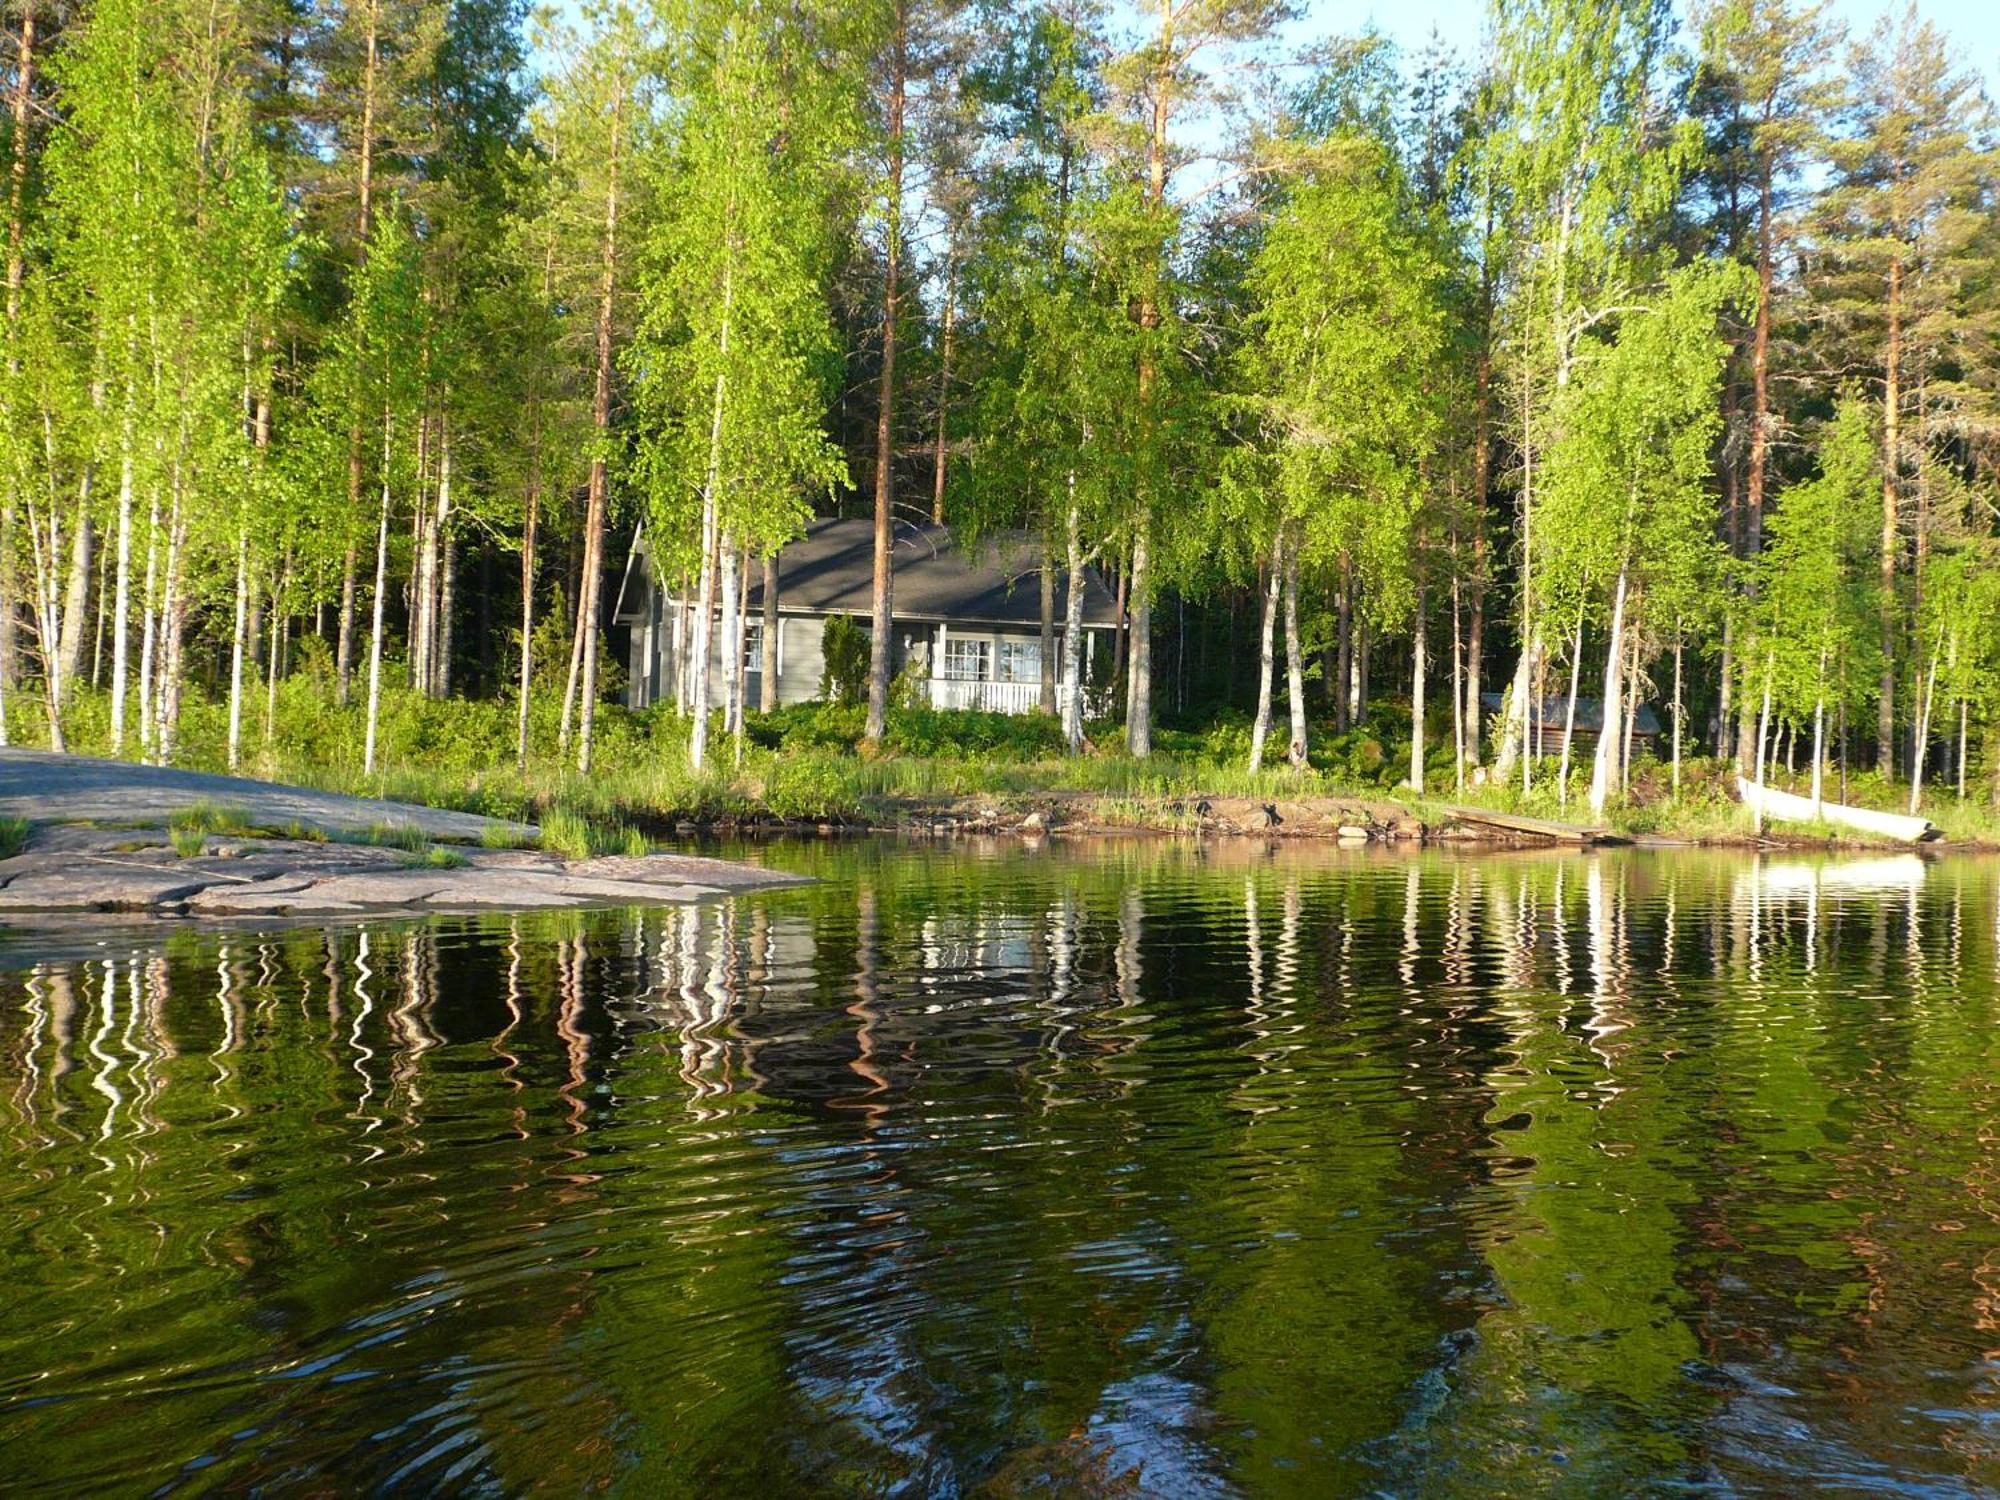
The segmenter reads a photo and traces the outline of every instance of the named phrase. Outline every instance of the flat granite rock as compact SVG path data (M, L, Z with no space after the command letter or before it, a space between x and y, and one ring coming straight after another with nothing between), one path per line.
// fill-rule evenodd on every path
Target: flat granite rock
M685 904L747 889L805 883L804 878L721 861L665 854L568 861L537 851L469 849L453 851L459 865L416 863L407 851L364 845L286 840L210 839L205 853L182 860L166 845L145 842L137 849L129 831L69 827L37 834L26 852L0 862L0 912L123 911L219 918L441 911L516 910L643 904Z

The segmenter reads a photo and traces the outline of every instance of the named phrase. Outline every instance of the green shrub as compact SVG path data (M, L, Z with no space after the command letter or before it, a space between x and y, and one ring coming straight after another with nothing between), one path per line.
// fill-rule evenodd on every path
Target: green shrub
M10 858L23 851L33 827L27 820L17 817L5 816L0 818L0 858Z
M846 820L860 808L859 765L849 757L824 754L795 754L776 757L764 780L763 801L774 815L784 820L816 822Z
M170 840L177 856L183 858L198 857L204 852L208 835L206 830L199 826L172 826L169 832Z
M865 701L870 664L870 639L867 631L852 617L841 615L828 618L825 624L822 643L824 667L820 688L821 697L832 702L850 704Z

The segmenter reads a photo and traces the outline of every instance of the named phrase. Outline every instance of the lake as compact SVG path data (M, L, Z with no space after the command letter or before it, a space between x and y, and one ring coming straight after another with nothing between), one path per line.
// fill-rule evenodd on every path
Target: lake
M798 1495L1992 1494L2000 1477L2000 864L1897 856L1839 861L1676 852L1461 855L1143 840L1050 845L878 840L749 850L822 882L700 907L235 930L57 921L0 933L0 1488L15 1492Z

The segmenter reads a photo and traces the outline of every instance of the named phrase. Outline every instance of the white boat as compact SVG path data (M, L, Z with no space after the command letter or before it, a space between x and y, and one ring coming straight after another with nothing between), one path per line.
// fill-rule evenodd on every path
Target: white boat
M1823 801L1816 807L1811 799L1764 786L1739 776L1737 782L1739 797L1745 806L1760 808L1767 821L1820 822L1913 844L1939 837L1939 831L1926 819Z

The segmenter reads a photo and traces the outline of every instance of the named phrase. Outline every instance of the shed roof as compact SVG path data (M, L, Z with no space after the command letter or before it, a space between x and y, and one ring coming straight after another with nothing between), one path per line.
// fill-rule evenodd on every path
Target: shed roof
M1040 624L1041 552L1035 540L1024 532L988 533L968 553L947 526L899 524L892 554L894 616L899 619L923 619L1031 626ZM866 615L872 607L873 523L867 519L830 519L811 522L802 537L783 548L778 556L780 609L815 613ZM1085 569L1084 623L1106 627L1116 623L1115 603L1094 567ZM631 596L637 569L630 569L620 593L618 618L636 618L642 611L639 599ZM1058 566L1055 578L1055 609L1058 621L1066 614L1067 567ZM746 609L753 615L762 608L762 570L754 570Z

